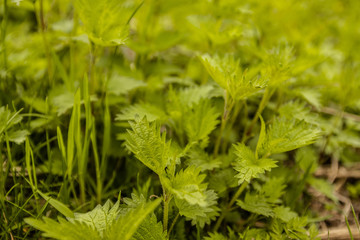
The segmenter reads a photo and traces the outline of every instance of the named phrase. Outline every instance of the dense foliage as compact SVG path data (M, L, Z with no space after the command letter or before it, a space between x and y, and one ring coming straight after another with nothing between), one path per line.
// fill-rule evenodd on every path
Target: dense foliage
M0 95L0 222L2 239L35 239L45 237L56 239L119 239L123 240L200 239L213 240L234 239L318 239L319 223L332 218L332 210L341 211L344 201L334 188L335 174L325 178L317 174L319 169L355 166L360 158L360 52L356 50L360 43L360 0L245 0L63 0L59 1L29 0L1 0ZM360 183L353 180L346 186L354 200L360 195Z

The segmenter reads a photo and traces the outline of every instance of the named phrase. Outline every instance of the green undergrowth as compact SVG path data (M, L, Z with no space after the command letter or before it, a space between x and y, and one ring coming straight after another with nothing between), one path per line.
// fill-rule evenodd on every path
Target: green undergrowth
M335 163L352 168L360 159L360 55L357 49L360 42L360 0L308 0L304 1L286 0L191 0L69 0L55 1L33 0L2 0L0 9L1 25L0 66L0 213L1 239L117 239L122 240L201 239L210 240L265 239L319 239L319 222L331 219L331 214L325 217L322 210L341 209L341 203L330 178L318 177L317 170ZM353 197L360 196L356 181L346 186ZM318 203L318 195L327 201Z

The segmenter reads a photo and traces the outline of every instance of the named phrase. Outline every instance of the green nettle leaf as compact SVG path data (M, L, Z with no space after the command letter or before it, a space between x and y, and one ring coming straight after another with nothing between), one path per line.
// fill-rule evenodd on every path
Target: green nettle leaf
M166 240L166 231L163 231L163 227L161 222L157 222L157 220L155 214L150 214L141 224L136 231L131 239L132 240Z
M26 218L25 221L26 223L43 232L43 236L55 239L62 240L87 240L89 239L100 240L102 239L98 231L91 226L84 223L78 221L74 221L70 222L62 218L58 218L58 222L50 218L44 217L43 220L39 220L31 218Z
M170 163L173 158L171 151L170 142L166 142L165 134L161 134L155 123L148 123L146 116L140 120L135 118L135 121L130 123L132 130L128 130L128 133L126 137L126 146L130 151L134 153L137 159L138 159L145 165L160 176L164 175L166 166L170 164Z
M84 28L89 37L94 43L105 46L112 46L124 44L128 36L128 21L136 8L135 1L130 7L128 1L108 0L76 0L74 3L78 14L84 26Z
M287 235L290 239L309 239L309 237L305 228L307 224L307 218L305 217L294 217L287 223L285 228L284 229Z
M227 54L225 57L214 56L214 58L207 54L206 54L199 57L201 61L210 75L214 80L218 84L229 93L232 99L239 101L247 98L267 86L268 79L258 76L258 74L243 72L240 66L240 62Z
M179 96L180 100L184 106L190 107L194 105L194 104L198 104L202 99L204 99L208 98L211 92L214 88L213 86L209 85L202 85L200 86L195 86L183 89L180 91L179 92Z
M121 215L112 225L108 235L108 239L113 240L130 240L133 236L142 223L147 217L147 216L153 212L160 203L162 199L159 198L154 201L146 203L139 204L136 208L129 210L125 215Z
M317 126L319 125L319 118L317 114L315 114L311 113L311 108L307 107L304 102L296 101L291 101L289 102L284 104L278 108L278 113L279 111L280 116L289 119L294 119L303 120L308 123Z
M74 218L75 221L78 221L86 224L97 230L99 233L101 237L106 236L108 231L109 231L111 226L116 219L119 213L119 206L120 202L118 201L113 205L110 201L109 199L103 206L99 205L96 206L92 211L85 213L74 213L75 217Z
M208 190L205 192L206 198L207 206L200 206L197 204L191 204L185 200L177 198L175 198L175 203L179 210L179 214L182 216L185 216L187 220L191 220L193 225L198 225L203 228L205 224L210 224L212 220L215 220L218 215L220 210L217 206L217 194L212 190Z
M221 164L221 160L218 158L213 159L212 157L208 155L208 153L204 151L205 150L198 148L194 147L192 148L191 148L187 154L188 159L186 160L186 164L189 165L193 165L200 168L202 172L203 171L208 170L212 170L216 168L219 168Z
M206 193L207 184L202 183L206 176L205 174L200 174L200 169L193 166L191 166L186 169L179 172L175 177L171 184L170 190L178 199L182 199L186 201L192 205L196 204L202 207L208 206L206 199L207 198Z
M119 201L114 206L108 200L104 206L98 206L93 210L87 213L82 214L76 213L74 218L68 217L68 221L62 218L58 218L58 222L49 218L45 217L41 220L26 217L25 222L34 227L44 232L43 236L61 240L80 240L93 239L126 240L130 240L139 227L149 214L153 212L160 203L162 199L158 199L147 203L143 202L130 209L123 214L119 210Z
M268 202L266 198L260 195L251 193L246 193L244 201L241 200L237 200L237 204L243 209L250 212L268 217L274 217L273 205L272 204Z
M146 117L149 122L154 122L152 121L158 120L163 121L167 119L167 115L166 114L163 110L156 106L148 103L141 103L137 104L131 105L123 109L121 113L117 115L116 120L120 121L127 120L133 120L137 117L142 118Z
M247 229L242 235L244 236L240 239L245 240L269 240L271 239L269 235L265 229L253 228L249 228L251 229ZM282 238L278 239L280 240Z
M209 134L214 130L216 126L219 122L217 119L219 116L219 114L214 107L211 106L209 100L202 100L199 104L195 105L191 111L188 114L185 120L185 130L190 142L202 140L206 140Z
M238 183L239 185L245 181L249 183L253 178L258 178L261 173L262 175L265 171L269 171L276 166L277 168L276 161L268 158L262 158L260 159L256 158L255 154L250 148L241 143L236 144L238 145L234 145L235 150L234 152L237 157L235 161L234 169L239 173L235 177L239 178Z
M291 211L289 207L279 206L277 208L276 206L273 210L276 218L278 218L285 222L289 222L292 219L298 216L296 212Z
M184 170L182 170L178 173L176 175L172 181L165 182L166 188L174 195L175 199L175 203L179 210L179 214L186 217L189 220L191 220L193 225L198 224L203 227L206 224L210 224L211 220L214 220L218 214L219 208L215 205L217 205L217 194L212 190L207 190L207 184L202 182L207 175L200 174L200 169L194 166L190 166Z
M269 128L266 133L266 139L260 148L259 154L263 156L268 156L272 154L285 152L293 150L313 143L322 135L320 130L305 122L294 119L276 118Z
M131 91L139 88L147 86L148 85L144 82L140 80L135 79L131 77L125 76L121 76L117 74L113 74L113 75L109 80L107 87L108 92L112 93L116 95L126 94Z
M285 182L285 179L283 178L279 178L274 177L267 179L267 180L261 187L261 189L258 189L259 192L266 197L268 202L275 203L280 203L280 197L284 194L286 186L284 182Z
M209 186L210 188L215 190L219 195L221 195L226 192L227 189L232 188L238 186L238 183L236 178L234 178L236 171L232 168L224 168L226 169L221 169L217 172L214 174L210 176L209 182Z

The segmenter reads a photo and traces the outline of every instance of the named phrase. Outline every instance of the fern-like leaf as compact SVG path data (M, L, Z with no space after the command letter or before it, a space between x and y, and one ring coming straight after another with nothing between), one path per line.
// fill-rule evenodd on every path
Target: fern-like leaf
M116 219L119 213L119 201L117 201L114 205L108 200L103 206L99 205L95 207L92 211L85 213L75 213L75 221L79 221L80 222L85 223L98 231L101 237L106 236L111 226Z
M150 122L157 120L163 121L166 120L167 116L165 112L157 106L146 103L138 103L140 104L135 104L127 107L122 110L121 114L117 114L116 120L120 121L129 120L134 120L137 116L141 119L145 117L146 115L147 120Z
M206 198L207 206L200 206L197 204L191 204L185 200L177 198L175 198L175 203L179 210L179 212L181 216L185 216L187 220L191 220L192 224L194 225L198 225L203 228L205 224L210 224L213 219L214 221L219 214L219 210L220 210L217 206L217 194L212 190L208 190L205 192Z
M179 199L182 199L188 202L189 204L194 205L196 204L203 207L207 206L208 204L206 201L206 193L205 193L207 185L203 183L204 178L205 180L206 175L200 173L200 169L193 166L191 166L186 169L181 171L176 175L169 188L172 193Z
M247 193L243 202L242 200L237 200L237 204L243 209L250 212L268 217L273 217L274 213L272 204L267 201L263 196L257 194Z
M113 240L130 240L133 236L138 228L150 213L151 214L161 202L160 198L152 202L141 204L135 208L128 211L125 215L121 215L113 224L110 230L108 235L108 239Z
M269 128L266 133L266 139L260 148L260 155L267 156L272 154L285 152L289 151L311 144L316 141L316 139L320 137L321 133L320 130L305 122L292 119L276 118Z
M265 172L265 171L269 171L273 168L277 166L276 161L268 158L264 158L258 159L253 151L248 147L241 143L236 144L238 145L234 145L235 149L235 153L237 157L235 161L234 169L239 173L235 177L239 178L238 183L239 185L245 181L250 183L251 179L259 177L259 175Z
M132 240L166 240L166 230L164 233L162 223L157 221L155 214L150 214L142 223L137 230L131 239Z
M111 46L124 44L128 36L128 27L127 23L137 6L135 3L130 6L123 1L113 0L76 0L74 3L78 14L90 39L97 44L105 46Z
M145 165L160 176L164 175L166 166L170 164L171 159L170 146L170 142L166 142L165 134L160 135L160 130L157 128L156 123L148 123L146 116L140 120L136 119L134 122L130 122L132 130L128 130L128 133L126 137L126 146L130 151L134 153L137 159L138 159Z
M86 240L90 239L97 240L101 240L102 238L97 230L91 226L86 224L87 223L82 223L78 221L67 221L62 218L58 218L59 222L49 218L45 217L44 216L43 220L39 220L31 218L25 218L25 222L33 227L42 231L44 237L47 237L60 240Z
M210 55L206 54L201 56L200 55L200 59L206 69L210 75L214 80L218 84L229 93L232 98L238 101L247 98L267 86L268 79L261 77L254 73L247 73L242 71L239 60L236 60L232 57L228 55L222 58L218 56L211 57Z
M216 126L219 122L217 119L219 117L219 113L217 113L215 108L211 106L209 100L202 100L199 104L195 105L191 111L190 111L185 119L185 129L190 142L203 140L207 139L209 134L214 130Z

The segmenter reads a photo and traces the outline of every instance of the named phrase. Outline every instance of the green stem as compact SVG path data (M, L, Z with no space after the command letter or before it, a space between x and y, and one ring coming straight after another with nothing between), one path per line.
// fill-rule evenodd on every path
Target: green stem
M251 133L253 128L255 125L259 117L269 101L271 97L274 92L274 89L270 89L268 88L266 89L261 101L256 113L251 122L249 126L250 127L245 128L244 135L243 133L242 141L243 143L247 140Z
M90 58L89 71L89 75L88 79L90 84L90 92L92 92L96 91L96 85L95 78L96 80L95 74L96 74L95 70L96 56L96 45L92 42L90 42Z
M97 201L99 205L101 203L102 195L102 187L101 176L100 161L97 148L96 137L95 128L93 124L93 131L92 129L91 139L94 156L95 163L96 177L96 183ZM95 120L92 121L95 122Z
M224 93L226 94L225 98L224 111L221 121L220 133L219 134L215 144L214 153L213 155L215 159L218 155L221 143L222 136L228 120L233 107L234 107L235 101L229 98L227 94L228 93ZM229 102L230 100L230 104Z
M201 234L200 230L201 230L199 225L198 224L196 225L197 231L197 240L201 240Z
M238 188L237 192L236 192L227 206L226 209L223 210L221 215L216 223L214 227L214 231L216 232L219 228L227 213L228 213L235 202L248 185L248 182L243 182L241 186Z
M163 190L164 194L164 203L163 220L163 230L164 232L167 231L168 223L169 207L169 203L171 199L170 196L167 196L166 193L165 189Z
M171 232L172 232L173 228L174 228L175 224L177 221L180 215L180 213L178 213L173 221L167 234L167 237L169 237Z
M234 104L234 110L232 111L232 115L227 124L229 129L231 129L235 122L239 114L244 102L238 102ZM228 142L224 140L221 147L222 152L226 152L224 151L228 148L227 147ZM226 131L226 138L224 139L229 139L230 137L231 132L230 131Z

